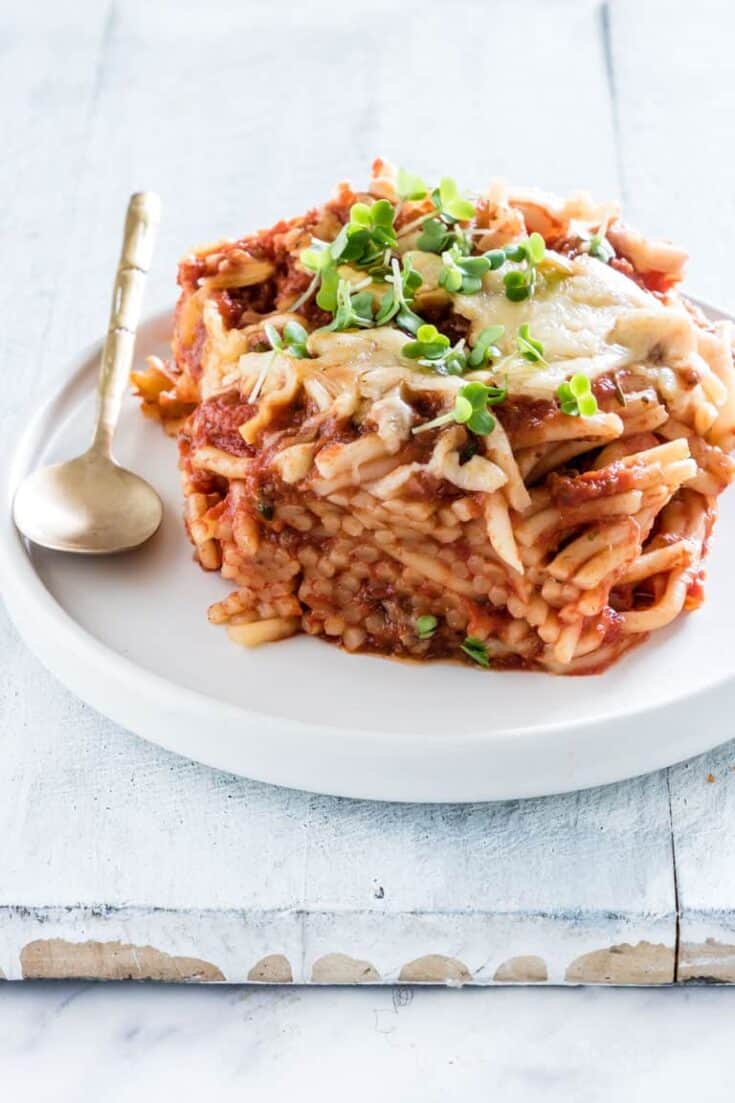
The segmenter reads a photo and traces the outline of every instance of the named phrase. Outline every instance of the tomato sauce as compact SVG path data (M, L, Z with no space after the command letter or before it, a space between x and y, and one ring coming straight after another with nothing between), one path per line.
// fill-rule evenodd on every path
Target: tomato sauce
M562 508L574 508L594 499L624 493L634 488L635 484L636 468L624 465L618 461L598 470L591 470L576 476L568 476L552 473L547 480L553 503Z
M249 420L255 412L255 406L242 400L236 391L228 394L204 401L197 408L191 418L188 427L188 432L195 447L212 446L236 456L253 456L256 450L245 442L239 431L240 426Z

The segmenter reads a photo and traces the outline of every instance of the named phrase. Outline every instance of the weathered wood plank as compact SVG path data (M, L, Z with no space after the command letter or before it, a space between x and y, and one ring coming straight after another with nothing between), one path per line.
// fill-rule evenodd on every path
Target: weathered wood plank
M611 44L617 92L626 205L630 220L645 232L667 237L686 246L691 253L688 283L693 293L727 310L735 310L735 295L730 277L734 230L732 216L735 167L731 153L735 99L731 73L733 15L729 0L703 0L694 7L668 4L665 0L618 0L610 6Z
M0 815L0 966L8 977L97 969L108 976L147 968L149 975L297 980L594 981L671 980L675 922L667 790L664 775L596 791L540 801L460 807L380 806L286 792L218 774L144 744L79 704L46 674L3 624L0 682L4 736ZM490 29L487 7L469 0L440 8L410 0L403 13L412 35L386 36L378 9L389 19L392 4L282 4L297 82L284 81L274 42L274 9L253 4L130 1L94 15L79 43L68 42L59 17L54 48L35 57L50 89L73 52L75 75L63 110L26 75L17 85L21 123L12 131L19 167L0 196L0 212L17 191L28 192L22 276L45 290L45 318L39 327L31 300L19 293L10 299L9 351L51 379L59 357L98 335L103 325L125 198L136 187L158 188L166 202L160 249L147 300L151 307L171 301L175 257L193 241L246 229L318 200L342 174L362 178L373 155L383 153L431 175L451 171L469 185L497 173L563 190L586 185L601 196L619 191L603 35L595 3L494 4ZM32 151L40 125L63 165L52 210L38 215L45 192L32 183L42 170ZM548 73L549 59L563 55L575 43L575 67L559 65L540 88L523 73ZM14 415L28 396L26 377L16 372L9 377ZM18 70L26 71L30 23L13 49ZM44 228L43 251L32 240L35 226ZM57 258L51 273L38 258Z
M58 351L49 338L58 304L58 290L70 277L69 264L78 280L84 260L76 251L73 235L79 178L88 142L88 128L100 82L98 62L103 54L108 25L108 4L82 0L76 7L78 22L49 6L17 6L12 21L4 21L0 71L0 133L3 167L0 177L0 238L4 243L5 259L0 268L0 300L5 321L0 328L0 361L3 366L0 411L0 438L2 442L34 395L39 395L38 378L43 356L58 366L57 355L67 356L77 347L74 343Z
M731 154L735 97L731 73L733 10L727 0L704 0L694 8L657 2L642 4L626 0L613 5L611 25L625 181L631 219L647 230L679 241L692 251L689 280L692 292L726 309L735 309L731 276L735 231L732 215L735 190L735 162ZM735 747L731 744L669 771L680 916L680 951L678 975L683 980L701 977L735 981L735 855L731 831L735 818ZM722 716L722 735L732 728L730 718Z
M681 980L699 979L735 982L735 854L732 825L735 820L735 744L729 743L715 751L672 769L670 775L680 914L680 930L678 975Z

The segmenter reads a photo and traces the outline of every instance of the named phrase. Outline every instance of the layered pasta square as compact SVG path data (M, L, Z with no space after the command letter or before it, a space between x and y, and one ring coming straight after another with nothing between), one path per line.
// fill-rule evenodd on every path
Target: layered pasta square
M187 529L201 568L220 572L232 591L208 611L236 642L251 646L305 632L346 648L423 660L453 658L483 668L585 673L600 672L632 646L702 602L702 565L719 495L732 479L735 393L731 323L712 323L678 291L687 255L671 243L647 240L624 223L616 204L597 204L583 193L565 199L493 181L483 194L465 195L449 177L433 186L378 159L367 192L342 183L327 204L249 236L200 249L181 260L171 360L152 359L133 377L145 411L178 437Z

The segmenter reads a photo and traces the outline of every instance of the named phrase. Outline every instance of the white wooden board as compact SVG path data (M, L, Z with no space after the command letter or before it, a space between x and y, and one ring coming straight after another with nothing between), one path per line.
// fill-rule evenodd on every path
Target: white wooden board
M729 213L735 191L728 39L710 28L734 24L727 5L709 0L696 8L706 36L677 5L632 0L603 8L592 2L406 3L352 3L118 2L79 1L70 15L48 1L16 10L0 68L0 225L6 253L0 271L1 436L7 440L68 355L97 336L103 326L126 194L143 186L163 193L166 219L146 305L159 308L171 300L175 259L190 243L244 230L319 200L340 175L359 179L378 153L428 174L450 171L467 184L482 184L491 173L563 190L585 186L602 196L624 193L632 221L679 238L695 251L692 286L704 296L733 308L727 281L735 229L706 205L708 196ZM72 699L38 664L3 620L0 639L0 966L6 977L76 975L204 980L662 983L696 976L735 977L735 885L730 824L735 825L733 748L645 779L561 798L465 807L380 806L283 791L216 773L144 744Z

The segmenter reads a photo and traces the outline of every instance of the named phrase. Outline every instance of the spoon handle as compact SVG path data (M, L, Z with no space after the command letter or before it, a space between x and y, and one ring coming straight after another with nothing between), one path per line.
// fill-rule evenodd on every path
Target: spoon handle
M98 383L96 424L92 450L105 455L110 455L111 445L132 363L136 331L139 322L145 279L149 269L160 219L160 199L154 192L142 192L131 195L126 216L123 244L114 285L109 323L101 361Z

